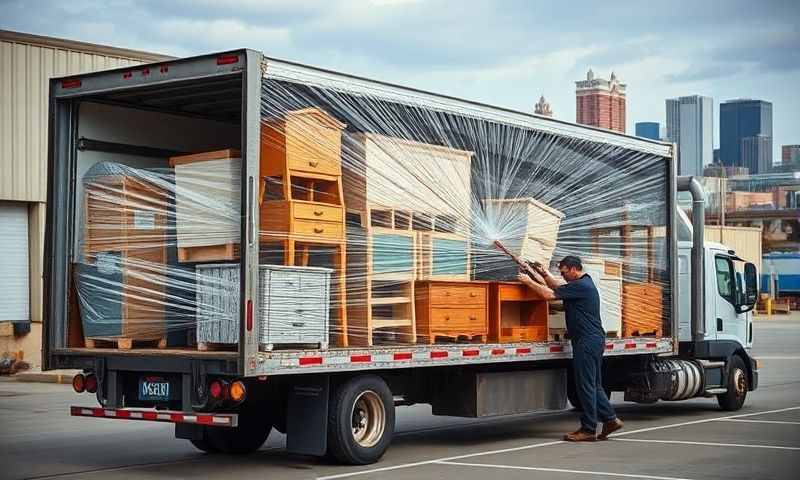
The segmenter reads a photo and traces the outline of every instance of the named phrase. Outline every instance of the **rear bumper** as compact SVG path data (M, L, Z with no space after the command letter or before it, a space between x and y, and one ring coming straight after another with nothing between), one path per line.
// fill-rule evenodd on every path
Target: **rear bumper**
M71 416L78 416L100 418L147 421L163 422L181 424L193 424L226 427L238 427L238 414L183 412L179 411L140 409L125 408L123 409L71 406L70 411Z

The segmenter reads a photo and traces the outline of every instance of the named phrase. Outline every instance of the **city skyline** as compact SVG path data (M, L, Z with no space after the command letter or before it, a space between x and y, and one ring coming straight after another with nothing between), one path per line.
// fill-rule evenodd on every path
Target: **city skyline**
M780 159L780 145L800 143L797 114L800 110L800 98L786 85L796 85L800 79L800 34L793 19L800 18L800 5L795 2L764 2L757 7L744 0L650 4L631 2L620 8L604 9L582 0L555 5L512 0L502 9L489 1L477 0L464 9L454 9L451 3L432 0L397 0L331 1L323 8L308 0L264 2L241 0L222 2L177 0L170 2L115 0L109 8L98 8L88 0L67 3L43 0L33 16L27 1L6 0L0 28L180 56L193 55L244 47L260 49L270 56L528 112L542 93L552 105L555 119L575 122L574 80L583 77L589 67L607 76L613 70L628 84L626 130L633 133L635 122L646 120L665 122L664 100L694 93L715 98L714 111L720 110L717 101L745 97L766 99L774 104L773 159ZM465 38L480 38L481 42L464 42Z
M677 98L669 98L665 100L665 108L667 116L667 140L678 144L679 156L679 163L678 174L683 175L702 175L704 166L713 163L714 112L712 98L700 95L690 95Z

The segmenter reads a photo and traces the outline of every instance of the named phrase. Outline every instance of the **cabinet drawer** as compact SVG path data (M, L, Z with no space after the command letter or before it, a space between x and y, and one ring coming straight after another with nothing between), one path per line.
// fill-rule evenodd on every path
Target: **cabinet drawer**
M486 305L487 300L485 287L477 286L451 285L431 285L430 290L430 301L431 305L439 307L446 306L458 307L464 305Z
M270 273L269 278L269 295L283 295L294 296L300 293L300 276L297 272L283 271L275 271Z
M487 321L485 309L481 308L433 308L431 311L431 328L437 331L452 330L456 333L460 330L469 330L482 331L487 329Z
M343 222L343 215L341 207L330 206L326 205L294 202L293 207L293 212L294 218L299 219L317 220L335 222Z
M296 220L293 224L293 233L309 236L338 239L343 238L343 227L342 223L322 222L317 222L305 220Z
M330 175L341 175L341 165L338 158L329 152L311 150L307 150L292 152L290 149L287 153L287 161L289 170L293 172L303 172Z

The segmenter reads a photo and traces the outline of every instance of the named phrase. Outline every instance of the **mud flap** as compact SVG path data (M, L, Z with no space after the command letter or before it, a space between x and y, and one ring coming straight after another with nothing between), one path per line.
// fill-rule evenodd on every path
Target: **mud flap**
M290 386L288 398L287 415L287 449L289 453L297 454L321 456L327 452L327 427L330 381L328 375L298 376L297 382Z

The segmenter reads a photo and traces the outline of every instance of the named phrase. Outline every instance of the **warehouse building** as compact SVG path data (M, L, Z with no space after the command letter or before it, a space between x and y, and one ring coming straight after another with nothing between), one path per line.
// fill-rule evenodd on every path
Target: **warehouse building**
M165 60L171 58L155 54L29 34L0 30L0 273L0 356L21 357L35 368L41 365L42 280L47 178L48 79L55 77Z

